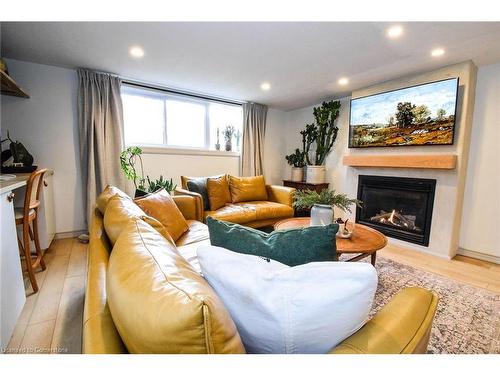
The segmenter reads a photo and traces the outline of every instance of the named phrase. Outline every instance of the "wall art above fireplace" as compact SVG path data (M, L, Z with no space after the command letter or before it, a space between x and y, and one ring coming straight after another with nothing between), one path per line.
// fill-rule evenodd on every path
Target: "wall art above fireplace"
M358 191L357 198L363 201L363 206L356 209L356 222L372 227L391 237L425 246L429 246L429 241L435 192L436 180L432 179L427 179L396 177L360 175L358 181Z

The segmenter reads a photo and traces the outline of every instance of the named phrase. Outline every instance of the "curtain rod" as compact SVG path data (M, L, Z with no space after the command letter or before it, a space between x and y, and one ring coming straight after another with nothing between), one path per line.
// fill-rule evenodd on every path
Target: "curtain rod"
M128 85L142 88L151 89L163 92L191 97L199 99L209 100L228 104L237 105L242 105L243 102L236 101L214 97L186 92L153 85L145 83L134 81L127 79L122 79L122 83Z

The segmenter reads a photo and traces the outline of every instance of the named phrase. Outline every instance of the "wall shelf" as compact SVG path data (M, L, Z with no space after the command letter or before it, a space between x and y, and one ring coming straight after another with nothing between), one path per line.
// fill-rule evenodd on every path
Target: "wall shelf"
M13 79L3 71L0 70L0 91L2 95L17 96L15 97L29 98L29 95L22 89L21 89Z
M390 168L401 168L424 169L440 169L451 170L456 168L457 155L453 154L431 154L409 155L385 155L377 154L355 155L350 154L343 157L343 165L354 167Z

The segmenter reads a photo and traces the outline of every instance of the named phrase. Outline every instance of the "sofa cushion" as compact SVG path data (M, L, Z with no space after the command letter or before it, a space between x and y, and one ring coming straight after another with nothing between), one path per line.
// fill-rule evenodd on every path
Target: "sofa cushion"
M266 200L268 199L268 196L264 176L243 177L239 177L229 176L229 186L231 195L231 199L233 203L253 201Z
M214 211L222 207L227 203L231 203L231 196L227 176L223 174L223 176L212 178L211 177L207 179L207 189L210 205L210 210Z
M236 324L246 349L250 353L292 353L296 354L327 353L345 339L362 327L368 317L377 286L377 275L374 267L367 263L359 262L333 262L311 263L294 267L290 267L274 261L265 260L260 257L235 253L219 247L203 246L198 249L198 257L204 277L215 290L229 311Z
M165 189L161 189L157 191L134 199L134 201L145 213L161 222L175 242L188 230L188 225L180 210L178 208L174 201Z
M146 223L136 219L130 221L119 237L110 256L107 277L107 292L109 307L115 324L122 339L130 353L244 353L244 348L233 321L218 296L208 284L179 253L174 244L167 241Z
M293 216L294 212L293 208L289 206L282 204L273 202L265 201L258 201L254 202L237 203L243 207L252 208L255 212L256 216L256 220L279 219L288 218Z
M203 241L209 239L209 234L207 225L201 222L194 220L187 220L188 227L188 231L183 234L176 242L176 247L188 245L192 243Z
M187 184L187 189L192 192L195 192L201 195L203 202L204 210L208 210L210 209L210 205L207 188L207 178L205 177L201 177L199 178L193 178L188 180L186 184Z
M113 196L118 195L122 197L131 199L126 193L114 186L108 185L107 185L105 189L103 191L97 198L96 203L97 207L101 213L103 215L104 215L108 202Z
M139 218L145 221L160 233L166 239L173 242L173 241L169 233L163 225L159 221L154 218L149 216L134 203L131 198L122 196L118 194L108 200L104 217L104 228L112 246L113 246L122 231L131 219Z
M227 205L215 211L205 211L205 218L212 217L219 220L242 224L250 222L257 220L256 209L253 205L237 204L227 204Z
M255 229L232 223L221 221L208 217L207 222L209 230L211 245L218 246L240 253L255 255L272 259L289 266L294 266L311 262L332 261L336 259L336 235L338 228L338 224L332 224L325 226L320 226L276 231L269 234Z

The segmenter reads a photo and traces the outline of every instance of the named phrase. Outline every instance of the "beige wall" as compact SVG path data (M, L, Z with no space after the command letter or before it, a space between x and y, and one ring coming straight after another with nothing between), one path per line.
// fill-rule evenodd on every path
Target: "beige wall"
M344 192L353 197L357 196L357 188L358 176L362 174L427 178L437 179L436 193L429 248L392 239L392 242L445 258L451 258L456 254L458 247L463 191L464 187L468 153L468 147L472 116L476 75L476 68L471 62L467 62L447 67L423 74L416 75L382 83L353 93L352 97L358 97L437 80L458 76L460 80L459 101L457 116L457 127L455 131L455 142L453 146L439 146L427 147L411 146L398 148L348 149L349 98L341 99L342 105L338 121L339 131L338 138L333 151L326 160L327 180L332 188ZM342 156L348 154L403 154L407 155L424 153L453 153L458 155L458 165L454 171L421 170L415 170L380 168L354 168L342 166ZM303 129L306 123L313 121L312 107L296 110L288 113L286 133L290 134L285 145L286 153L289 153L300 144L300 137L298 131ZM286 177L289 173L289 167L283 170Z
M462 226L460 238L460 253L500 262L500 155L499 151L500 143L500 64L496 64L479 68L477 79L476 97L471 140L471 144L464 200L464 207L462 217Z

